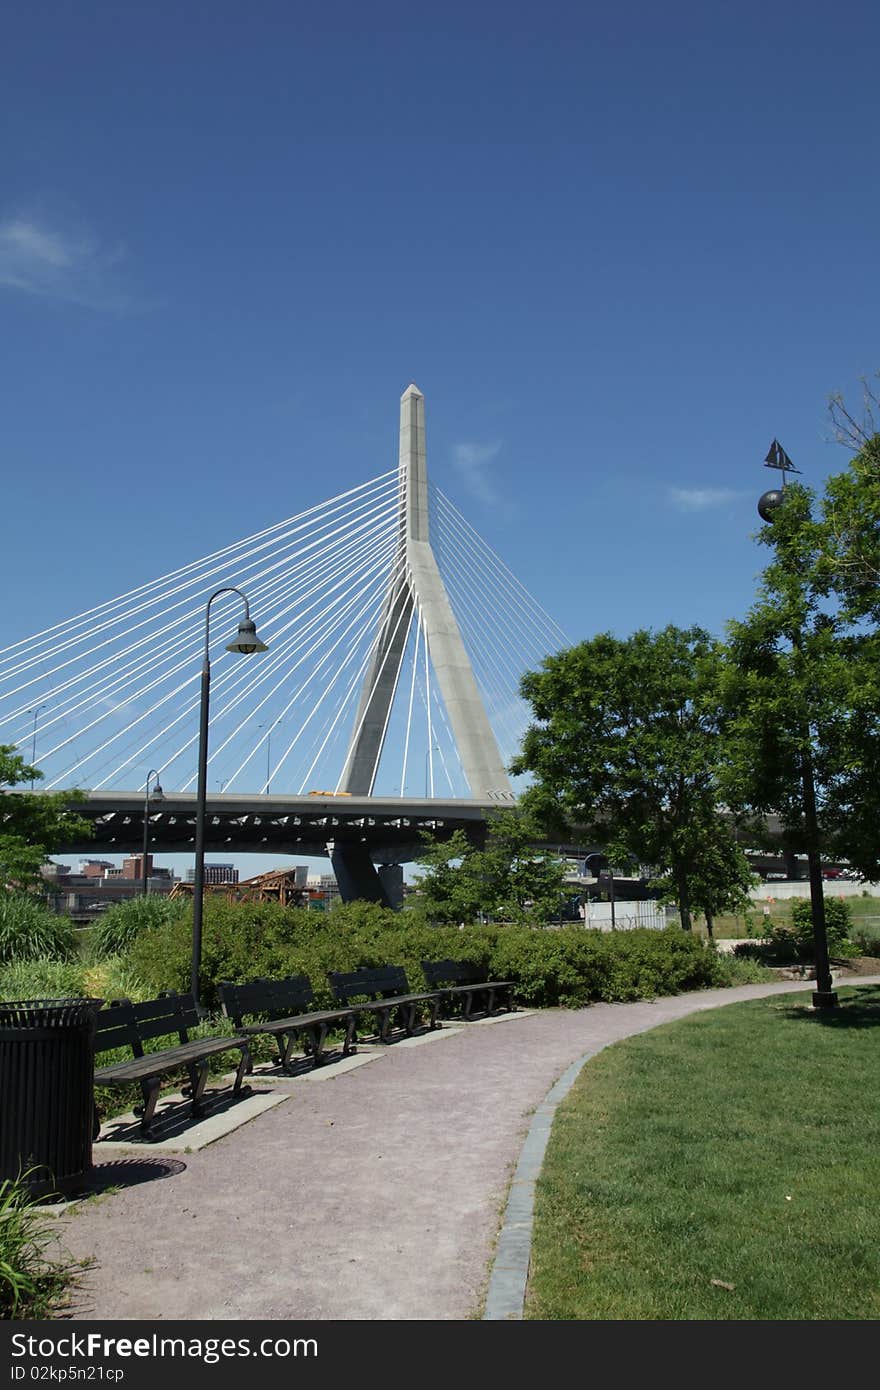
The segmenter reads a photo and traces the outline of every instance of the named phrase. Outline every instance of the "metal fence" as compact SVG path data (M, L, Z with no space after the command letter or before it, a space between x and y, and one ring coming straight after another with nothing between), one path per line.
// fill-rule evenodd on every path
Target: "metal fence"
M660 930L666 927L666 916L665 909L652 900L616 901L614 905L614 927L619 930L629 930L637 928L646 928ZM587 907L587 927L610 932L612 924L612 906L610 902L588 902Z

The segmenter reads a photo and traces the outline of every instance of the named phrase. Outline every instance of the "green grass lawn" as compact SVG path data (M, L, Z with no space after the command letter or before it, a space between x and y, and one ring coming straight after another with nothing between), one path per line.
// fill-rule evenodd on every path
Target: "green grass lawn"
M880 1066L880 986L840 990L841 1007L834 1015L815 1015L806 994L749 1002L702 1013L615 1045L587 1064L557 1114L538 1190L527 1318L541 1319L876 1319L880 1314L880 1120L877 1083Z
M769 920L781 925L790 925L791 899L781 899L766 904L763 900L756 903L748 914L730 914L719 916L714 925L714 936L719 939L744 938L750 935L762 935L767 928L768 921L763 912L763 906L768 905L770 909ZM866 922L875 928L880 936L880 898L862 896L845 897L850 907L853 927ZM826 899L836 896L834 882L827 882L824 886ZM705 923L701 917L695 922L695 930L701 935L706 936ZM773 886L771 882L763 885L763 889L768 899L773 899Z

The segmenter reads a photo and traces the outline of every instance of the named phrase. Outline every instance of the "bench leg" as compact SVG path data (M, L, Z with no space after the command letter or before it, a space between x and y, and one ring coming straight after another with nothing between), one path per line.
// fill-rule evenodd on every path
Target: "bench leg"
M388 1036L391 1024L392 1013L393 1009L385 1009L381 1011L378 1034L380 1042L388 1044L389 1040Z
M245 1076L249 1074L252 1070L252 1062L248 1046L243 1046L233 1085L233 1094L242 1094L246 1095L250 1093L250 1087L242 1084Z
M312 1044L313 1064L314 1068L320 1066L324 1060L324 1046L327 1036L328 1026L325 1022L314 1026L312 1033Z
M202 1112L201 1100L206 1086L208 1075L208 1060L205 1059L197 1063L188 1064L187 1069L190 1080L190 1086L188 1090L191 1100L192 1115L197 1116Z
M492 1016L496 1012L495 997L496 993L494 988L487 991L486 1011L488 1016Z
M150 1130L160 1090L160 1078L154 1077L140 1081L140 1085L144 1102L142 1106L135 1107L135 1113L140 1115L140 1124L141 1134L145 1137L149 1137Z
M356 1027L358 1016L353 1014L346 1021L345 1035L342 1052L344 1056L349 1056L357 1052L357 1034Z
M473 1007L475 995L473 991L469 991L464 995L463 1004L463 1018L466 1023L472 1020Z
M434 1030L441 1026L438 1020L439 999L429 1001L429 1029Z
M291 1053L298 1036L297 1030L294 1029L285 1035L276 1036L276 1043L278 1047L279 1055L279 1065L284 1070L289 1069ZM308 1042L306 1038L305 1043L306 1051L308 1051Z

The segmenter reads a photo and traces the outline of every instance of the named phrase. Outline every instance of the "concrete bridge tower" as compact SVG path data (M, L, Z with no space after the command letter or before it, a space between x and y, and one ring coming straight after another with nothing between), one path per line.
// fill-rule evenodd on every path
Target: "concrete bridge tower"
M401 502L398 546L391 569L391 578L364 683L339 788L358 796L372 794L415 612L420 613L427 649L471 795L512 801L511 787L432 548L429 529L424 396L413 383L401 396L399 460ZM368 852L341 843L330 853L343 896L349 897L346 887L356 890L356 896L386 899Z

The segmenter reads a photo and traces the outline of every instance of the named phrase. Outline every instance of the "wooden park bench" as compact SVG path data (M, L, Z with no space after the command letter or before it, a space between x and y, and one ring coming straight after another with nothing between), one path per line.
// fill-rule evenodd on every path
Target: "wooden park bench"
M380 967L363 968L353 972L327 972L336 999L342 1004L352 1006L357 1014L372 1013L377 1019L378 1039L384 1043L390 1042L390 1031L395 1014L399 1025L407 1036L412 1036L415 1031L417 1019L422 1006L427 1006L430 1030L438 1027L437 1016L440 994L433 992L411 993L404 968L393 964Z
M463 1019L467 1021L472 1018L475 1005L486 1015L492 1015L502 1010L509 1012L513 1009L512 996L513 982L488 980L487 971L472 961L447 959L439 961L423 961L422 966L428 986L440 992L442 1005L448 1010L452 1003L461 1002Z
M186 1069L191 1083L184 1093L190 1097L192 1114L196 1117L203 1113L202 1102L211 1058L225 1051L237 1050L241 1053L233 1087L233 1095L242 1092L242 1082L251 1065L247 1038L243 1036L190 1039L187 1033L200 1022L192 995L179 995L170 991L151 1000L137 1004L126 998L113 1001L96 1014L96 1054L120 1047L131 1048L133 1059L112 1063L94 1071L95 1086L121 1087L134 1083L140 1085L144 1105L137 1107L142 1135L149 1137L162 1079L175 1071ZM144 1042L177 1033L178 1045L154 1052L144 1052ZM100 1130L96 1111L95 1138Z
M297 1039L302 1036L305 1051L315 1067L325 1061L324 1044L330 1028L344 1027L343 1056L357 1051L353 1044L358 1011L348 1006L319 1012L314 1009L315 998L308 976L299 975L276 979L260 979L240 984L221 982L218 988L224 1014L231 1020L235 1028L244 1036L269 1035L274 1036L278 1049L280 1067L289 1070L291 1052Z

